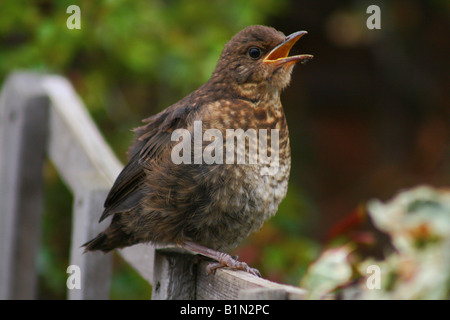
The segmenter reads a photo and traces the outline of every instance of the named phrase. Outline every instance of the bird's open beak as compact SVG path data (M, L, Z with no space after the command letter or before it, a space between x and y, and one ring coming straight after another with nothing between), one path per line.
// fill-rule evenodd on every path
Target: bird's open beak
M292 56L288 56L289 53L294 44L304 35L308 33L305 31L299 31L294 33L293 33L286 37L284 41L278 45L271 51L269 53L263 60L264 64L278 66L283 65L287 63L294 63L299 62L304 63L308 61L313 58L313 55L305 54L298 55Z

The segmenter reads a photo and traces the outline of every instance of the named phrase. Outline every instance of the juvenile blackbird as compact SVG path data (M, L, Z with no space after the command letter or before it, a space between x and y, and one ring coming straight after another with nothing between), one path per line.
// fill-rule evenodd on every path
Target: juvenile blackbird
M144 120L145 125L135 129L136 139L129 152L129 161L116 180L106 199L100 221L112 215L112 221L109 227L92 240L84 244L86 251L100 250L104 252L140 243L173 244L218 261L207 268L209 272L218 267L228 267L243 270L259 276L257 270L223 252L234 248L252 232L260 229L264 221L276 213L279 204L286 195L290 169L290 151L288 130L279 94L289 83L295 63L308 61L312 55L288 56L291 47L306 31L296 32L286 37L283 33L267 26L249 26L235 35L225 46L212 76L203 86L163 111ZM222 143L223 153L218 149L214 149L215 162L202 160L198 163L198 157L195 153L195 122L201 125L202 132L212 128L221 134L206 140L204 135L200 147L204 152L212 142ZM238 137L226 138L231 129L244 134L245 147L228 148ZM183 149L184 162L174 161L173 150L185 139L187 149ZM178 129L185 129L190 135L183 135L182 139L174 139L173 134ZM269 156L278 156L276 163L267 161ZM256 156L251 152L252 148L258 151ZM264 150L267 157L260 156ZM276 135L269 134L275 130Z

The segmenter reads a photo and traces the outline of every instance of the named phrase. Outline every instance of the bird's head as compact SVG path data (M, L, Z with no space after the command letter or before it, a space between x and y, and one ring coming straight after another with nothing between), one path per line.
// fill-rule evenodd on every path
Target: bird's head
M278 90L283 89L289 84L293 67L296 62L306 62L314 56L306 54L288 56L291 48L307 31L302 31L296 32L288 36L270 27L256 25L247 27L235 35L225 46L213 75L226 75L229 80L234 82L239 85L246 84L259 84L268 85Z

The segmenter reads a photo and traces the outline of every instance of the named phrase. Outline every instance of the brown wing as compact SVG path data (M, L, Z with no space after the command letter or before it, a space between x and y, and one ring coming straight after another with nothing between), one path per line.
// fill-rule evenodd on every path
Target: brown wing
M188 104L183 106L182 101L170 107L156 115L144 120L147 124L134 130L136 134L136 140L129 152L131 158L119 175L109 193L104 204L105 209L101 216L100 221L113 214L131 210L139 204L144 193L144 182L145 174L143 165L158 157L166 148L171 142L171 132L177 128L185 126L187 117L196 108Z

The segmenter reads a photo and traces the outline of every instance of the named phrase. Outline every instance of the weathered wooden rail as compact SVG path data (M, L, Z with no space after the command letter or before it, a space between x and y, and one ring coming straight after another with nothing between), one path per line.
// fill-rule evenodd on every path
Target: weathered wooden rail
M11 74L5 81L0 98L0 299L35 299L37 281L36 258L40 245L43 186L43 164L47 156L57 169L61 177L74 195L70 259L70 264L79 266L81 271L81 288L68 290L67 299L109 299L111 269L111 254L91 253L83 254L80 245L93 237L111 221L97 223L106 196L122 166L102 137L79 97L64 77L21 72ZM305 291L296 287L271 282L240 271L220 269L213 275L206 275L205 263L198 263L192 254L170 247L158 248L148 245L137 245L119 251L120 255L148 281L152 284L152 299L302 299Z

